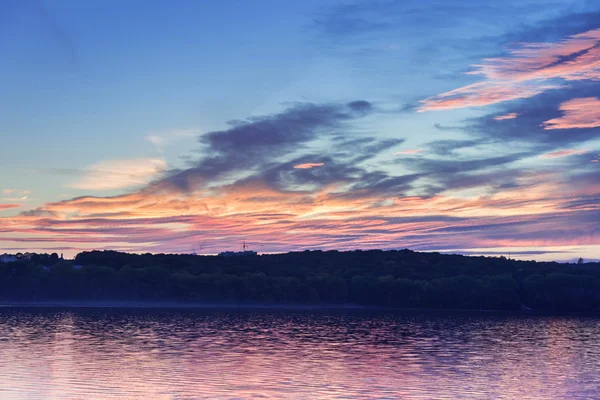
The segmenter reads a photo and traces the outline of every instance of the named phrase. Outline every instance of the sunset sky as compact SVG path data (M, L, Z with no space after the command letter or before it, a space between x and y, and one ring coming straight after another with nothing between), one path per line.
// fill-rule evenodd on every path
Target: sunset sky
M312 249L399 249L510 256L524 260L600 260L600 2L595 0L405 1L254 0L186 1L0 0L0 138L0 253L24 251L61 252L70 257L83 250L104 249L137 252L213 253L238 249L244 239L257 252L279 252Z

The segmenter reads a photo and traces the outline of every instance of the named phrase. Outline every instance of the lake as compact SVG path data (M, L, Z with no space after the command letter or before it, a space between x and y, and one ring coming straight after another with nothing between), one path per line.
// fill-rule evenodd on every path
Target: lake
M600 319L589 317L554 317L453 313L419 313L352 310L187 309L133 308L22 308L0 307L0 399L381 399L585 399L600 398Z

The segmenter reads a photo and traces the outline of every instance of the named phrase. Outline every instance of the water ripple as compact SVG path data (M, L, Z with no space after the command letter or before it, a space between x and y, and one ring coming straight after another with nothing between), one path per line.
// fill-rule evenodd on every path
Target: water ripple
M600 398L600 319L580 318L462 315L407 315L389 312L341 311L318 311L115 309L35 309L1 308L0 318L0 399L390 399L553 399Z

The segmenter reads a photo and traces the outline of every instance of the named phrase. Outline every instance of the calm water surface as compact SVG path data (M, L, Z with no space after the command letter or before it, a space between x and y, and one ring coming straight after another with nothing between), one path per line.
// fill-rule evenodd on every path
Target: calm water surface
M1 308L0 313L0 399L359 399L485 399L589 399L600 398L600 319L571 317L540 317L473 315L409 315L391 312L344 311L306 311L77 308Z

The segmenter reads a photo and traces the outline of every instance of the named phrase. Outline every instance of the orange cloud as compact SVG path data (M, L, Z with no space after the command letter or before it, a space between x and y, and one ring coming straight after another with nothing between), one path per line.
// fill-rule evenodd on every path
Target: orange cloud
M0 204L0 210L3 210L17 208L21 206L17 204L16 204Z
M507 113L509 114L494 117L493 119L498 121L514 119L518 117L520 115L517 113L513 112L511 113Z
M243 240L247 240L255 250L272 252L306 249L337 249L408 247L415 249L428 249L492 247L502 244L518 247L537 245L552 246L567 243L600 245L600 237L594 234L597 220L589 216L596 215L600 207L594 200L600 192L600 185L582 185L575 187L567 180L561 181L555 173L531 173L522 175L518 187L485 196L471 195L458 191L430 197L392 197L383 199L377 194L353 197L339 196L344 187L332 185L314 192L279 191L257 179L213 189L186 193L165 189L150 189L113 197L84 197L48 204L35 212L0 219L0 246L25 250L50 249L65 245L74 251L110 248L124 251L149 252L187 252L196 251L209 254L234 248ZM559 226L561 234L551 235Z
M543 124L545 130L559 129L588 128L600 127L600 101L598 98L591 97L585 98L573 99L562 103L559 109L564 112L563 116L546 121Z
M562 150L556 151L549 153L544 154L539 157L543 158L556 158L569 156L574 155L584 154L588 151L584 150L576 150L572 149L574 150Z
M490 105L501 102L531 97L548 90L560 88L560 85L545 82L555 79L561 79L566 81L589 80L600 80L600 28L568 37L556 43L521 43L508 51L509 56L485 59L482 64L473 65L474 69L468 74L483 76L485 80L422 100L418 112Z
M324 165L324 163L320 162L322 163L305 163L296 165L292 168L297 169L309 169L317 167L320 167Z

